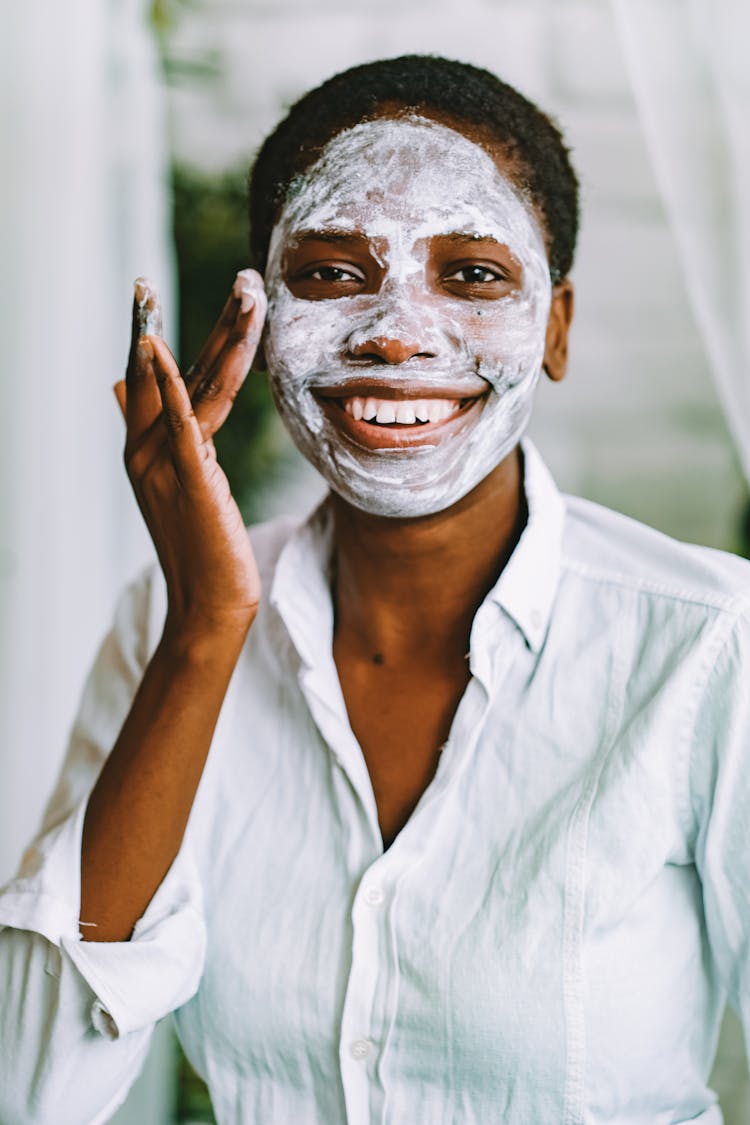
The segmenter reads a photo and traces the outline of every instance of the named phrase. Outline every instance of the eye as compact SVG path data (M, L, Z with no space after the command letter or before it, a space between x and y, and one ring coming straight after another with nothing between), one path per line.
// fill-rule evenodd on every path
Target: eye
M327 300L356 295L366 290L368 285L367 274L359 264L344 260L323 260L319 259L300 262L297 266L293 262L287 277L287 285L295 296L308 300Z
M337 266L327 265L321 265L300 275L302 277L316 281L336 283L347 282L360 282L364 280L363 276L357 272Z
M444 276L444 280L454 282L456 281L471 285L478 284L487 284L495 282L505 282L508 278L502 271L482 265L472 264L459 267L453 272Z
M468 255L463 260L452 257L439 266L437 280L444 292L457 298L469 301L492 301L501 300L511 295L520 286L521 278L513 269L507 267L495 257L483 260Z

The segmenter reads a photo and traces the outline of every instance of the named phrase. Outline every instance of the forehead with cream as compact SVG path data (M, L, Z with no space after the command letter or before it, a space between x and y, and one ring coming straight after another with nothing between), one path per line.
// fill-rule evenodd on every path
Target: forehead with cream
M541 228L532 207L515 184L501 173L490 153L458 131L426 118L377 119L357 125L333 137L313 166L291 183L280 218L273 231L269 251L268 273L272 276L279 267L283 246L301 232L330 229L362 233L373 239L408 241L413 245L421 240L441 234L463 233L492 238L508 246L520 258L542 254L546 266L546 253Z

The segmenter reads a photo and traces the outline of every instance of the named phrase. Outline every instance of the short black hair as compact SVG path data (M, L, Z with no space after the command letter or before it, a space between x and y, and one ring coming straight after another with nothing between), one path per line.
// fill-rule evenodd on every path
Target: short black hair
M254 265L262 271L265 267L271 232L292 181L312 165L326 144L340 132L365 120L414 112L459 128L471 128L486 145L499 146L510 163L514 180L539 211L545 225L552 282L565 278L572 266L579 219L579 185L563 136L554 121L513 87L485 69L436 56L408 55L359 65L335 75L299 99L261 147L251 171L249 200L250 246Z

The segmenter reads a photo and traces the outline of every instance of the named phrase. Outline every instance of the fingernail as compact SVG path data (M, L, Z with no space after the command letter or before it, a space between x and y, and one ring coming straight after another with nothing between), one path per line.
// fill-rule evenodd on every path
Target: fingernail
M138 277L134 284L134 297L136 305L136 315L139 335L162 335L162 313L160 300L156 287L146 277Z
M153 362L154 358L154 350L151 341L144 336L138 340L137 347L138 358L145 364L149 364Z
M237 275L233 287L233 296L240 301L241 306L240 310L242 314L247 314L254 306L256 302L255 290L257 287L257 280L253 270L242 270Z

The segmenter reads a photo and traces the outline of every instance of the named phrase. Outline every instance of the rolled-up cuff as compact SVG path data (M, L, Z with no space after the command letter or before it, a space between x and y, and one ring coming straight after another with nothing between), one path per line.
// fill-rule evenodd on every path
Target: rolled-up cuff
M62 939L61 947L97 996L91 1010L92 1024L99 1033L110 1039L150 1026L188 1001L197 991L203 968L206 942L203 916L179 891L173 899L169 894L170 872L128 942L99 942Z
M29 849L20 876L0 891L0 925L39 933L61 950L61 955L69 959L95 995L90 1015L95 1030L110 1040L146 1028L187 1002L196 993L203 969L206 941L200 882L185 843L127 942L81 941L79 926L81 837L86 804L85 800L69 817Z

